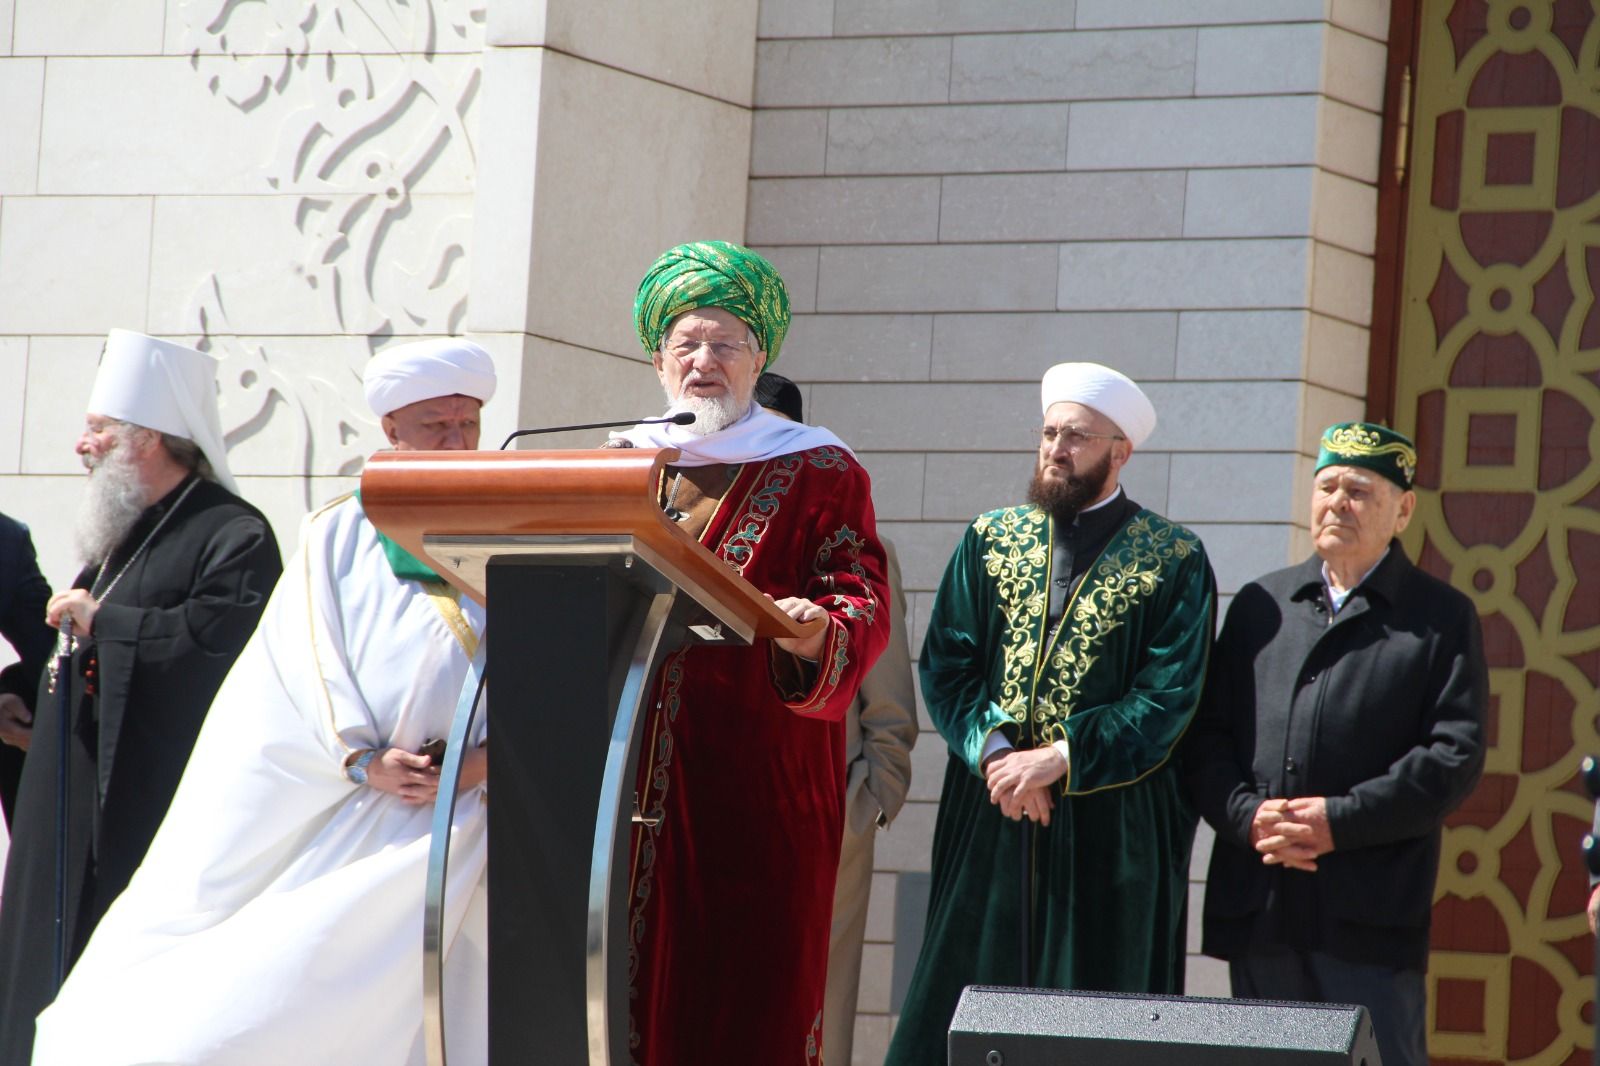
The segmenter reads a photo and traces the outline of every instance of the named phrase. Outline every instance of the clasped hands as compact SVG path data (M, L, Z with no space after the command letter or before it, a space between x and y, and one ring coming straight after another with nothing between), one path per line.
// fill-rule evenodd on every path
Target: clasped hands
M383 749L367 766L367 785L375 789L396 796L408 805L419 805L432 802L437 796L441 773L428 756L391 747ZM457 784L457 794L463 793L483 782L486 778L487 750L484 745L465 752Z
M1318 868L1315 859L1335 849L1327 816L1326 798L1318 796L1287 799L1266 799L1257 809L1252 821L1250 837L1251 843L1266 865L1281 865L1291 869L1313 872Z
M1018 822L1024 818L1048 827L1054 803L1050 788L1066 774L1068 767L1066 760L1054 747L1046 746L1026 751L1010 748L996 753L982 764L984 779L989 789L991 803L999 806L1004 816Z

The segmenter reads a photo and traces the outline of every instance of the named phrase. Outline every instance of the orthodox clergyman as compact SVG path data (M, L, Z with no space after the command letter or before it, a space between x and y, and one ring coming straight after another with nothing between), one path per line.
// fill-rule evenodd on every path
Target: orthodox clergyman
M69 714L65 920L68 966L140 863L170 803L211 700L260 617L282 567L277 544L266 517L236 494L226 459L216 400L216 358L200 351L132 332L114 329L107 340L76 449L90 473L75 532L85 566L68 588L49 599L47 620L54 627L70 615L73 631L69 670L43 683L21 785L0 911L0 1064L24 1066L29 1062L36 1015L52 1000L56 897L59 688L64 688Z

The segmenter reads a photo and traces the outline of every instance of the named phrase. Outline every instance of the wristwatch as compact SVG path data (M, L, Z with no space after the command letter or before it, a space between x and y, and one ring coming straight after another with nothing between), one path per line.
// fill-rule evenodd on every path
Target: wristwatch
M353 783L364 786L368 780L367 767L378 754L378 750L370 749L361 753L345 766L345 775Z

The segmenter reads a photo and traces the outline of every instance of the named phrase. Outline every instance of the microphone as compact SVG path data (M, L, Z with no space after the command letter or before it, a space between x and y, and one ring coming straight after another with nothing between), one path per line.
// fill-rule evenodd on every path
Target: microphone
M662 424L687 425L693 424L697 419L692 411L681 411L671 415L657 418L602 422L587 424L523 429L512 432L498 450L505 450L513 440L528 435L629 427L635 425Z

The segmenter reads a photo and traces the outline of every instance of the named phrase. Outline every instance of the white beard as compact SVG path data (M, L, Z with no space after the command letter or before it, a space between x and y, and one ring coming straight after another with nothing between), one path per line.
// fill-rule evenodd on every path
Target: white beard
M120 442L92 463L86 458L90 471L85 493L80 502L75 528L76 546L85 565L95 565L103 562L114 548L122 541L148 505L147 491L129 454Z
M740 404L730 393L719 396L684 396L674 400L669 396L670 405L668 414L686 410L696 415L696 421L683 428L685 432L699 436L706 436L720 431L740 420L749 411L750 403Z

